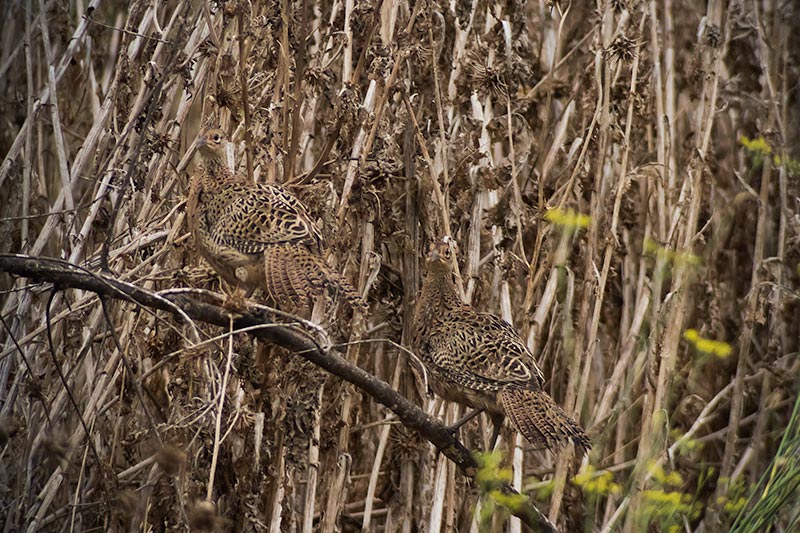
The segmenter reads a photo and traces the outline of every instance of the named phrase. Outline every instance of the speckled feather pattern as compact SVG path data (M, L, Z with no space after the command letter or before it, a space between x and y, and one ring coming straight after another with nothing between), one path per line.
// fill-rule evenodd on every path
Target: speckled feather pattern
M476 408L483 408L492 415L505 415L515 428L534 446L556 449L571 439L583 453L590 448L590 441L584 430L567 415L542 388L544 380L541 372L527 348L512 326L494 315L480 312L462 303L453 278L449 246L445 241L434 245L428 260L428 270L416 306L414 348L431 374L433 389L447 400L454 401Z
M269 298L279 305L303 305L327 289L342 296L349 305L364 309L366 306L354 287L328 266L322 257L322 236L302 202L281 186L273 184L252 184L232 174L224 163L224 134L219 130L206 128L202 131L198 139L203 162L193 176L187 206L188 217L194 239L199 252L220 275L230 283L248 288L263 288Z
M247 255L258 254L277 244L297 244L306 246L310 250L319 253L321 246L321 236L302 204L287 191L276 185L266 184L243 185L234 183L215 191L204 192L201 197L206 208L201 223L202 231L206 231L215 246L222 248L226 247Z

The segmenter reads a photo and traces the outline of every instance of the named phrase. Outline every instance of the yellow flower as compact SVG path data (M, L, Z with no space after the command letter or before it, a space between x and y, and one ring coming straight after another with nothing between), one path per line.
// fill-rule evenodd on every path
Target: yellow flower
M673 471L668 474L665 479L665 483L668 485L677 487L683 484L683 479L681 475L677 472Z
M673 251L649 238L644 242L644 252L650 254L654 254L658 259L662 259L680 265L697 266L703 264L700 257L688 251L683 252Z
M591 217L577 212L572 209L567 209L566 211L559 209L549 209L545 214L544 218L553 224L572 229L587 228L591 221Z
M620 489L619 484L615 483L613 474L608 471L596 471L592 465L588 465L584 470L573 477L572 482L588 494L605 495L612 493L617 494Z
M759 155L766 155L771 154L771 148L766 141L762 135L752 140L745 136L740 136L740 143L749 151Z
M716 356L720 358L727 358L732 352L732 346L725 342L701 337L695 329L687 329L683 335L684 339L694 345L699 352Z

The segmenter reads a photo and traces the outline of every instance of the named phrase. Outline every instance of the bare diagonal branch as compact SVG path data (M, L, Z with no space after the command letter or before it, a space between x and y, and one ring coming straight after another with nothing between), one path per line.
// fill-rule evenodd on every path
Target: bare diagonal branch
M273 326L268 328L249 330L251 335L289 350L354 385L394 412L405 425L412 428L458 466L465 475L473 478L479 468L471 452L446 428L383 381L346 360L334 350L325 350L310 338L289 327ZM230 327L230 316L228 311L219 306L202 302L183 294L172 294L162 297L152 292L102 274L89 272L67 262L55 259L13 254L0 254L0 271L6 272L34 280L53 283L62 288L74 288L93 292L101 296L132 301L139 305L168 312L181 319L184 314L192 319L223 327ZM554 527L532 503L528 502L512 512L536 531L556 531ZM233 329L269 324L268 319L253 313L246 313L235 316ZM509 493L517 493L507 484L503 489Z

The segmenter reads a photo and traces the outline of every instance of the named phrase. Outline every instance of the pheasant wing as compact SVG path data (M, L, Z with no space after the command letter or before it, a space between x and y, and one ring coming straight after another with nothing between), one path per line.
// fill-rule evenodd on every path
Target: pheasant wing
M298 200L278 187L265 185L255 188L238 185L233 185L217 193L229 197L223 200L225 207L220 211L218 219L206 221L213 228L211 234L222 244L247 254L257 254L276 244L302 244L318 250L321 242L320 234L304 207Z
M460 385L478 390L498 390L512 386L533 390L541 388L543 381L541 373L523 342L509 324L494 316L465 309L448 320L443 331L433 335L429 343L432 362L439 370Z

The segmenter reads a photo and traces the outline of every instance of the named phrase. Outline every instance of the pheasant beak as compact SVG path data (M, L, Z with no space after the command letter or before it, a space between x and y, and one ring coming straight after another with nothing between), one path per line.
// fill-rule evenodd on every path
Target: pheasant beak
M206 137L202 135L197 138L196 145L198 147L203 147L208 145L208 141Z

